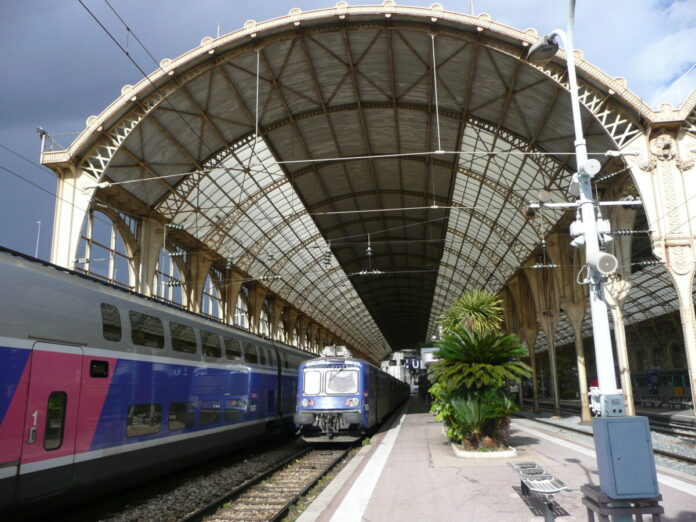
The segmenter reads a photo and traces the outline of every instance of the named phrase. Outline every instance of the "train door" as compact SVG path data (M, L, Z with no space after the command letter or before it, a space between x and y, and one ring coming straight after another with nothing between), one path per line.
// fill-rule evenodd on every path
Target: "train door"
M30 365L30 380L27 401L17 494L18 501L53 494L72 486L74 457L81 383L82 347L37 342L33 348Z

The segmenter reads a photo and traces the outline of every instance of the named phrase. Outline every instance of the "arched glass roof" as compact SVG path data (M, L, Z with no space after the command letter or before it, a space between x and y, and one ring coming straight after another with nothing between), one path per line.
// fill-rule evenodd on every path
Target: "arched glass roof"
M333 8L304 13L294 9L289 16L262 23L248 22L243 29L215 39L204 37L201 46L174 60L163 60L161 67L135 86L125 86L120 97L100 115L88 118L88 126L67 151L44 156L47 165L72 162L101 182L97 197L115 204L126 193L164 221L183 225L186 233L305 312L377 360L392 350L411 346L431 337L439 312L466 289L484 287L497 292L529 256L541 237L562 217L560 212L547 211L540 220L529 221L521 210L543 188L562 197L574 164L573 132L563 53L547 66L533 66L523 59L536 34L533 30L520 31L491 21L487 15L474 17L432 8L401 7L388 0L383 5L351 7L341 1ZM624 86L579 58L580 95L588 150L607 166L606 150L614 150L641 133L652 112Z

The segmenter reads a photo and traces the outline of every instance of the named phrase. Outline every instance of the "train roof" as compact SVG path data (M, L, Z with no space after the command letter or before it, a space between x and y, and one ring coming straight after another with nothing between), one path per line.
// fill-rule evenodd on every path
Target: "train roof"
M34 257L8 248L0 245L0 255L12 256L30 264L34 269L52 269L68 276L78 278L88 284L99 285L104 289L121 292L125 295L145 300L150 303L168 308L175 312L185 314L197 319L214 323L219 327L232 329L243 335L257 337L306 355L310 353L286 343L269 337L257 334L235 325L226 323L220 320L207 315L191 311L177 305L161 299L143 294L122 286L73 270Z

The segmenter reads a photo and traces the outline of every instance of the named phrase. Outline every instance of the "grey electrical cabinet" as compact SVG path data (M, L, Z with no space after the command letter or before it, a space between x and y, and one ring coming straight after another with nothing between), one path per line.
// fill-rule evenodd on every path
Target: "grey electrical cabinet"
M600 479L600 488L608 497L616 499L654 498L659 495L655 464L648 419L644 417L619 417L593 418L594 439Z

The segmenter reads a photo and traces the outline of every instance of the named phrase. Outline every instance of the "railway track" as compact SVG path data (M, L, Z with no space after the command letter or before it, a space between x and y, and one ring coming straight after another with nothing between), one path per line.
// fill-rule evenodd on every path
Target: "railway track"
M185 517L181 518L178 522L197 522L205 520L219 522L227 521L242 522L273 521L279 520L286 515L293 504L310 489L351 451L354 445L340 449L323 449L315 450L308 448L301 451L268 470L249 480Z
M593 436L592 432L585 429L573 427L547 420L524 416L522 418L538 423L553 426L568 431L585 435L589 437ZM696 465L696 458L655 448L653 448L653 452L657 455L675 460L682 463L686 463L692 465Z
M642 412L639 413L649 418L650 427L652 431L668 435L688 438L696 440L696 427L694 424L672 420L668 422ZM580 407L566 404L561 404L561 411L564 411L576 413L580 413ZM540 409L546 411L553 411L553 407L547 403L540 403ZM531 405L531 401L524 400L526 404L528 401Z

